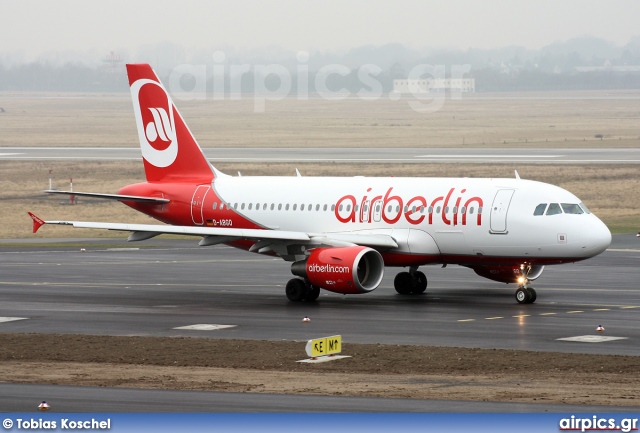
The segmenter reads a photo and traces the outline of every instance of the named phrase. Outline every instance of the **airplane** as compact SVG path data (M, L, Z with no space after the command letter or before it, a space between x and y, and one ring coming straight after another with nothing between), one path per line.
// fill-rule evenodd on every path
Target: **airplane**
M146 182L125 186L115 194L46 190L53 194L68 194L116 200L165 224L141 224L71 221L45 221L30 212L34 234L44 223L129 232L128 241L142 241L163 234L176 234L200 237L199 246L224 244L259 254L279 257L291 263L292 278L287 282L285 292L290 301L316 301L321 289L342 294L370 293L380 285L386 267L409 268L395 275L394 288L401 295L416 295L425 293L428 278L418 267L426 265L458 265L470 268L478 275L498 282L518 284L514 297L519 304L534 303L538 295L530 284L541 275L545 266L579 261L601 254L611 243L611 232L575 195L557 186L519 178L517 171L515 178L303 177L296 168L296 176L230 176L219 171L208 161L156 74L148 64L126 64L146 178Z

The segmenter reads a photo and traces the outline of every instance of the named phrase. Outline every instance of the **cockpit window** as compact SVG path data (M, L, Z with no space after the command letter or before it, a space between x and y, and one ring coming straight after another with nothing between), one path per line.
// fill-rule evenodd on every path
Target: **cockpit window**
M585 213L589 214L591 213L589 209L588 209L584 203L579 203L579 205Z
M565 214L582 214L584 213L580 206L577 204L562 203L561 205L563 210Z
M551 203L548 208L546 214L547 215L552 215L561 214L562 212L562 210L559 204L557 203Z
M541 203L535 208L534 212L534 216L538 216L543 215L547 205L546 203Z

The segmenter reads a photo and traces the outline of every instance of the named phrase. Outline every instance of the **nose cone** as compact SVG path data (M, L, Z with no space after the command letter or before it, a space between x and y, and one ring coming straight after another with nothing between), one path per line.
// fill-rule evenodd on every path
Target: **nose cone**
M612 239L611 233L605 224L596 217L594 215L594 219L591 223L585 237L586 251L587 256L592 257L605 251L610 246Z

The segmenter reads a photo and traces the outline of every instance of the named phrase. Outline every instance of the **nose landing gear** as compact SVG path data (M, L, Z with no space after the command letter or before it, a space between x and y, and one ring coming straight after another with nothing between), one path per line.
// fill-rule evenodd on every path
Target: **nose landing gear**
M534 268L531 265L523 264L520 267L520 275L517 279L519 286L515 293L516 301L520 304L527 304L534 303L537 297L536 291L531 287L527 287L530 280L528 278ZM542 271L540 270L536 276L532 276L533 279L537 278Z
M521 286L516 290L515 295L516 301L520 304L525 304L534 303L537 297L536 291L530 287Z

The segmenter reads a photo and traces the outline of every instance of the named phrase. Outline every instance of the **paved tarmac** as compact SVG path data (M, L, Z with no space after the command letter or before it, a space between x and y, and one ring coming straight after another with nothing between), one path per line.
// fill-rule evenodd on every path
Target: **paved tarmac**
M37 407L43 399L50 404L52 412L239 412L448 412L563 412L567 413L632 412L632 407L565 405L433 400L297 395L192 391L154 390L116 388L0 383L0 406L2 412L37 412Z
M538 294L537 303L529 305L518 305L514 298L515 287L483 279L468 269L455 266L422 268L429 279L427 294L419 296L400 296L394 291L392 281L397 269L387 268L382 285L372 293L346 296L323 291L316 303L291 303L286 298L283 287L291 276L288 262L245 252L224 246L198 247L195 240L154 240L132 244L120 241L90 240L75 242L73 246L21 244L13 246L0 245L0 317L20 317L26 320L0 322L0 332L40 332L72 334L178 336L304 341L322 335L342 334L347 347L348 342L539 350L545 351L640 355L640 288L637 284L640 266L640 237L616 235L610 250L595 258L574 264L549 266L535 284ZM597 325L605 326L605 335L624 339L595 343L573 342L557 339L596 334ZM230 328L210 331L174 329L195 324L234 325ZM311 323L301 323L303 316L311 317Z
M205 155L212 162L332 162L401 163L452 163L499 163L558 164L640 164L640 148L578 148L556 149L522 148L517 148L286 148L203 148ZM1 147L0 152L0 161L5 160L141 160L141 155L139 147L123 148L97 148Z
M283 288L290 276L288 263L221 246L198 247L195 240L156 239L131 245L121 240L81 239L47 240L0 240L0 317L23 319L0 322L0 332L35 332L109 335L186 336L209 338L235 338L301 341L301 358L305 341L320 335L343 334L345 355L350 343L406 344L515 349L583 353L640 355L640 289L637 285L640 266L640 239L632 235L615 235L611 248L600 256L580 263L548 267L536 284L539 300L533 305L518 305L512 297L516 288L482 279L468 269L454 267L423 267L430 281L426 296L397 296L391 285L396 270L388 267L382 286L370 294L345 296L324 292L316 303L292 303L286 300ZM630 408L384 399L338 397L241 394L0 384L0 406L3 411L33 411L40 400L55 401L60 411L295 411L313 411L542 412L546 411L597 412L626 411ZM624 339L600 342L571 342L557 339L580 336L599 337L595 329L600 324L606 328L605 336ZM235 327L211 331L178 330L173 328L196 324L223 324ZM305 315L313 320L308 324L300 322Z

